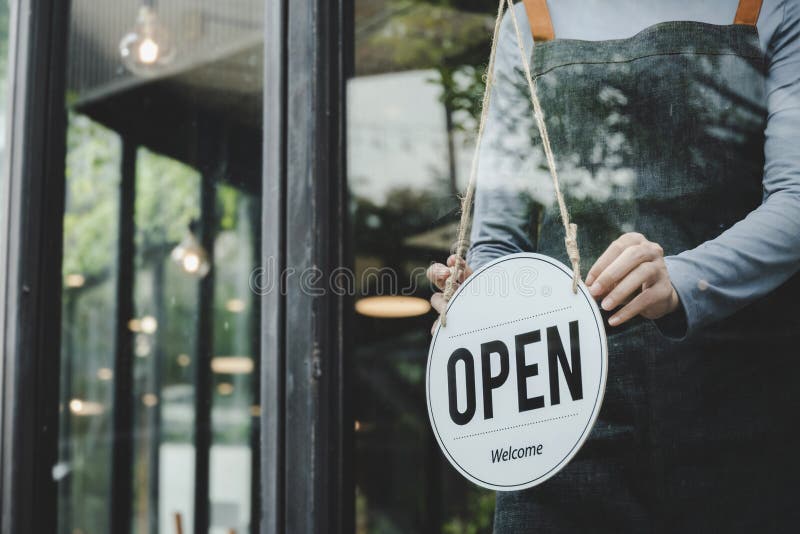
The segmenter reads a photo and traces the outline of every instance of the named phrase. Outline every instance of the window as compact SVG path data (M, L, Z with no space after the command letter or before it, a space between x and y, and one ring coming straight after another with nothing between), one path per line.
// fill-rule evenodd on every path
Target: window
M424 273L431 262L446 260L456 232L458 199L468 177L489 38L493 22L492 6L477 7L475 2L420 2L359 0L355 2L355 75L347 84L348 175L357 297L354 333L353 377L354 381L356 532L490 532L495 495L467 483L444 461L429 426L424 389L429 330L435 318L426 301L432 295Z

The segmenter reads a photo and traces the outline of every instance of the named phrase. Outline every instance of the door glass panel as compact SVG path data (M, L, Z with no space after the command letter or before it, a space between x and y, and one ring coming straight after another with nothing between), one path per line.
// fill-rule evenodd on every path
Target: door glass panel
M84 116L70 113L68 117L64 238L61 373L60 388L61 434L59 463L53 471L59 482L59 516L62 524L80 525L80 532L104 532L109 530L107 503L110 485L112 406L114 363L114 319L116 312L117 256L108 252L117 250L121 144L117 134ZM61 532L70 533L74 530L62 528Z
M63 534L165 533L205 531L216 534L256 532L258 525L258 399L259 306L247 283L260 262L263 42L263 0L241 0L226 3L188 0L124 1L72 0L65 102L68 113L62 309L61 408L58 466L53 470L59 486L59 532Z
M357 288L356 318L351 331L354 340L356 529L357 533L429 532L470 533L490 532L495 496L466 482L445 461L429 428L424 388L429 332L435 317L425 304L432 293L424 274L432 261L444 262L456 233L458 196L465 186L472 152L489 39L494 19L492 6L465 0L449 1L355 0L355 74L347 86L348 179L350 191ZM367 300L376 296L414 296L418 301Z
M197 349L198 279L187 275L182 263L171 260L172 249L190 232L189 227L200 217L200 189L202 178L197 171L177 160L140 148L137 153L136 198L136 262L134 297L134 316L128 327L133 331L134 373L134 426L137 430L134 470L134 517L137 528L148 532L158 524L162 532L171 532L173 519L169 514L158 514L160 506L182 514L188 527L193 505L194 476L175 476L179 465L182 473L193 474L195 411L195 369Z
M214 355L210 365L213 373L212 392L210 467L210 491L212 524L219 529L212 531L228 534L225 526L231 524L246 524L251 512L252 477L258 475L254 461L259 442L258 425L260 410L254 376L258 376L258 300L249 287L250 275L259 258L260 243L257 239L260 221L260 199L228 185L220 185L217 192L221 211L220 226L215 243L215 295Z

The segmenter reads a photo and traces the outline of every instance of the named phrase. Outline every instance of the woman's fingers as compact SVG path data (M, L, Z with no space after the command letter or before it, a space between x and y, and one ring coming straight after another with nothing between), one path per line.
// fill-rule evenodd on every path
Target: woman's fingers
M661 303L665 303L669 301L673 292L672 287L669 283L660 283L656 285L645 289L628 304L613 315L608 321L610 326L617 326L640 314L648 318L655 318L664 314L667 310L668 305L661 306ZM650 313L642 313L649 309ZM665 310L659 310L664 306Z
M450 269L446 266L440 263L434 263L427 269L427 277L431 283L441 290L443 290L447 279L450 275Z
M651 285L657 280L659 273L658 267L652 262L646 262L638 265L616 284L615 288L601 301L601 306L604 310L609 311L627 302L636 292L641 291L643 287Z
M435 293L430 300L432 306L440 315L446 304L442 293ZM439 322L438 318L433 324L431 330L431 334L432 336Z
M450 268L456 265L457 260L461 262L461 269L458 281L459 284L472 274L472 269L468 266L464 260L456 255L451 255L447 260L447 265L439 263L435 263L430 266L427 271L427 276L431 283L435 285L439 290L444 290L446 282L451 274Z
M446 302L445 301L442 293L435 293L430 300L432 306L437 313L441 314L445 307Z
M433 336L437 327L439 323L439 319L437 318L434 322L431 328L431 335Z
M643 235L636 233L626 233L621 236L611 244L597 260L588 273L585 280L585 284L590 287L599 276L624 250L630 246L638 244L646 240Z
M617 326L638 315L651 319L656 319L676 309L680 303L677 294L672 285L664 258L664 251L660 245L646 239L641 233L627 233L614 241L595 263L587 275L585 282L592 296L597 298L604 297L600 304L606 312L619 307L617 311L609 320L609 325Z
M598 274L590 287L590 292L593 296L598 297L604 295L613 290L616 285L632 271L641 264L661 259L663 252L659 245L646 241L646 242L626 247L603 271Z
M460 263L461 270L458 282L461 283L469 276L471 275L473 271L466 263L464 259L457 255L453 254L454 255L449 256L447 262L447 267L452 267L456 265L456 262Z
M450 268L456 265L456 262L460 262L461 267L458 279L458 284L462 283L465 279L471 275L473 271L466 263L464 259L454 254L447 259L447 266L440 263L435 263L430 266L427 272L428 279L440 290L444 291L447 280L451 277L451 272ZM441 314L447 304L442 293L435 293L430 300L432 306L437 313ZM439 321L434 322L430 333L433 334Z

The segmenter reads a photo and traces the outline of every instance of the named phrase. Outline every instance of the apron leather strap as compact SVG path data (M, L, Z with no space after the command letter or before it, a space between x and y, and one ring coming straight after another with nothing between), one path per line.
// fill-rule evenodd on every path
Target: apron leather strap
M547 41L555 38L555 34L546 0L523 0L534 39L538 41ZM740 0L733 24L756 25L761 11L763 0Z
M757 24L762 4L762 0L740 0L735 17L734 24L750 25L753 26Z
M555 38L555 34L546 0L523 0L534 39L538 41L547 41ZM740 0L733 24L756 25L761 11L763 0Z
M546 0L522 0L526 11L533 36L536 41L546 41L553 40L555 37L553 26Z

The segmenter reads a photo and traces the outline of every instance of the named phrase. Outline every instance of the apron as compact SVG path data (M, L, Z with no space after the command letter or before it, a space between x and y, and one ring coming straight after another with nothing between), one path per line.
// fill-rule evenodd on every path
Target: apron
M794 532L800 519L800 503L795 503L800 485L800 464L792 432L800 406L795 390L800 364L798 312L789 300L800 295L797 277L766 298L682 342L669 341L649 320L638 318L608 331L609 369L605 401L589 440L568 466L543 485L526 491L497 493L494 532ZM755 25L759 11L743 23L721 26L692 22L669 22L655 25L628 39L597 42L558 39L536 45L531 63L568 206L578 227L583 269L588 269L611 242L624 232L639 231L671 255L696 247L742 219L762 202L764 129L766 123L765 64ZM531 238L537 251L570 264L564 251L563 230L556 204L544 202L536 210ZM545 10L535 21L553 32ZM546 185L550 180L543 166L535 182ZM761 5L743 0L740 13ZM528 89L521 77L514 81L525 96Z

